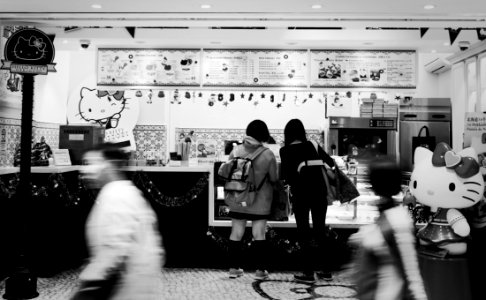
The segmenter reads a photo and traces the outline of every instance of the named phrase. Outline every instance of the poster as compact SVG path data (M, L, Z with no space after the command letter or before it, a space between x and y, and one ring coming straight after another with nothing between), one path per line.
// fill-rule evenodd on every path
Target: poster
M97 55L97 86L104 86L196 86L200 85L200 49L143 49L99 48Z
M217 140L211 139L197 139L196 144L196 156L199 164L209 163L211 164L215 162L217 157Z
M239 87L250 86L273 87L307 87L308 83L308 54L307 50L204 50L203 55L203 71L202 86L235 86Z
M310 87L341 87L339 88L358 87L391 88L416 88L416 52L409 50L376 50L372 51L356 50L311 50L310 55Z
M464 138L464 148L469 147L474 148L478 155L478 160L482 174L486 176L486 114L480 113L466 113L465 119Z

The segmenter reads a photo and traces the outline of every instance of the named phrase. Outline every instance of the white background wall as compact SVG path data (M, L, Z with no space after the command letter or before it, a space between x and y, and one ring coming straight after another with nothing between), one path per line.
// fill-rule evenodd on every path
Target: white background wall
M169 147L172 147L174 127L228 128L245 128L250 121L258 118L264 120L271 129L283 129L287 121L293 118L299 118L303 121L306 128L325 130L328 126L324 116L325 107L318 100L324 92L334 92L329 90L314 91L314 98L299 106L292 102L296 91L286 91L286 102L282 103L282 108L276 109L276 104L281 98L284 92L270 89L249 90L235 90L236 100L226 107L216 100L215 105L211 107L206 103L212 91L217 94L222 91L228 100L230 90L203 90L204 98L184 99L185 89L181 89L180 97L183 104L170 104L171 89L165 91L165 98L161 99L157 97L158 90L154 90L153 104L141 103L138 124L148 125L167 124L169 129ZM57 51L55 58L57 73L51 73L46 76L36 76L34 112L34 120L38 121L65 124L67 100L78 92L79 84L89 78L95 78L96 72L96 53L95 49L74 51ZM450 97L450 72L439 76L424 71L423 65L434 58L438 54L418 53L417 68L417 88L413 90L388 90L376 91L386 93L387 97L394 98L395 94L410 94L416 97ZM271 104L268 99L269 95L274 93L276 102ZM250 92L254 94L253 101L249 103L247 99ZM245 100L240 100L239 93L245 92ZM267 95L265 100L260 98L263 91ZM259 105L254 105L255 100L259 100ZM349 89L354 93L360 90ZM360 91L366 93L374 90ZM310 90L301 93L306 95Z

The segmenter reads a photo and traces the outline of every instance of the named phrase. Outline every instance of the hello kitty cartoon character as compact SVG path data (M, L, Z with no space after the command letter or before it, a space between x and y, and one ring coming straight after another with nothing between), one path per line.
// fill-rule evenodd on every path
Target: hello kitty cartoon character
M89 122L96 122L107 129L116 128L118 125L119 120L121 116L121 112L125 109L126 100L124 96L124 91L117 91L114 93L110 93L106 91L94 90L83 87L81 90L81 97L79 103L79 114L81 118Z
M470 232L470 227L464 216L458 209L472 207L482 199L485 185L479 166L475 150L471 147L465 148L458 153L454 152L448 144L441 142L436 147L434 152L422 147L417 147L415 151L415 163L410 182L410 191L419 203L429 206L433 215L426 225L418 231L417 235L421 244L426 245L434 245L442 249L447 250L449 255L460 255L467 252L467 242Z

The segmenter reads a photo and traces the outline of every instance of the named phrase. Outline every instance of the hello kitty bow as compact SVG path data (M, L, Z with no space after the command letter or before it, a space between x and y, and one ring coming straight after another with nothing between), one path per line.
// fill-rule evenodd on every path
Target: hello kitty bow
M432 164L437 167L441 167L445 166L446 168L453 169L459 177L464 178L468 178L476 174L480 171L480 167L478 163L474 158L467 156L463 157L453 151L450 146L442 142L437 144L432 157Z
M111 94L107 91L105 90L97 90L97 94L98 98L111 95L112 96L117 100L121 100L122 99L124 95L124 91L116 91L115 93Z

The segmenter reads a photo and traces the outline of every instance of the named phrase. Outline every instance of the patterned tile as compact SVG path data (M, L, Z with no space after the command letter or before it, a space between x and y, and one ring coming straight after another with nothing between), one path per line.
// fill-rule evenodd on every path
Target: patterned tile
M163 125L137 125L133 130L136 146L136 155L135 159L140 159L147 158L147 151L153 151L158 152L163 162L167 160L167 126Z
M210 269L165 268L160 281L161 299L181 300L208 299L222 300L233 299L329 299L356 300L356 293L350 278L351 271L347 270L333 274L333 281L318 281L313 284L298 283L292 280L294 272L281 272L271 273L267 280L257 280L253 278L253 272L246 272L243 276L236 279L229 279L226 270ZM36 299L43 300L67 300L77 286L77 277L80 270L70 270L49 278L39 278L37 283L39 295ZM0 286L0 294L3 295L5 290L5 281L1 281Z
M181 133L189 133L190 131L194 131L194 139L212 139L217 141L217 146L219 151L222 152L224 151L224 140L242 140L245 135L245 129L228 129L206 128L176 128L175 130L176 142ZM317 141L321 146L324 144L323 135L319 130L310 129L306 130L308 139ZM271 136L275 139L277 144L284 144L284 136L283 129L269 129Z

